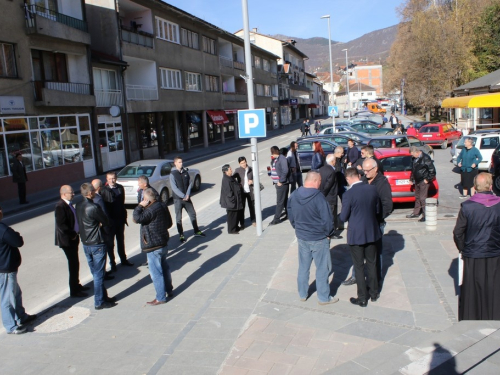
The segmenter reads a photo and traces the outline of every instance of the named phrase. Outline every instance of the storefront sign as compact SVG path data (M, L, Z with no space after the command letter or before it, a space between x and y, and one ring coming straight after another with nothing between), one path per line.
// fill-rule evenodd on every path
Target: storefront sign
M20 96L0 96L0 114L25 114L25 109L24 98Z
M298 99L290 99L290 105L298 105Z

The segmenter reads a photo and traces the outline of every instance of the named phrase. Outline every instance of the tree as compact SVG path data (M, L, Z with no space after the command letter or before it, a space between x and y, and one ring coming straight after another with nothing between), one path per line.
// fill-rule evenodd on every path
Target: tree
M496 3L486 8L482 14L480 21L475 29L474 42L474 47L473 52L477 59L477 64L475 67L473 74L473 78L478 78L494 71L500 68L500 3Z

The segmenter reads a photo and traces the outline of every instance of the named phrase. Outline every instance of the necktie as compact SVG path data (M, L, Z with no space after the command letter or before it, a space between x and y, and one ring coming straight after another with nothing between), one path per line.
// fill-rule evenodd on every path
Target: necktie
M69 203L69 206L73 213L74 217L74 231L77 233L79 233L79 227L77 218L75 209L71 203Z

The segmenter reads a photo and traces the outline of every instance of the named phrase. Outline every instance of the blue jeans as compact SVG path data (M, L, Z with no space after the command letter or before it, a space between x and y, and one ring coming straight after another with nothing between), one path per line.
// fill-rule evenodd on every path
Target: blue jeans
M332 265L330 251L330 240L326 238L318 241L307 241L298 239L298 245L299 265L297 281L299 295L301 299L308 297L310 267L313 260L314 260L316 268L316 286L318 298L320 302L326 302L330 301L330 286L328 282L328 278L332 269Z
M101 306L105 301L106 296L107 298L107 293L103 283L104 279L106 259L107 252L106 251L106 244L99 244L97 245L83 245L88 264L91 272L93 276L94 284L94 292L95 306Z
M171 294L173 290L171 272L167 260L167 246L163 247L163 248L147 253L147 258L149 266L150 275L156 292L156 300L160 302L166 301L166 294Z
M1 307L2 321L5 328L8 333L14 331L20 323L28 317L22 304L22 293L17 281L17 272L12 272L10 273L0 273L0 295Z

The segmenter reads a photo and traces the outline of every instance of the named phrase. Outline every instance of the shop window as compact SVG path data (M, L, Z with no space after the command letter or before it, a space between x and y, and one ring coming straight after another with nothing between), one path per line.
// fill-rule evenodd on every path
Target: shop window
M139 129L138 127L139 135L139 143L143 149L157 146L157 138L155 120L155 115L151 113L146 113L148 114L143 114L139 115Z
M61 115L60 120L61 127L76 127L76 116L62 116Z
M23 163L25 166L27 171L33 171L33 157L30 142L29 133L25 132L21 133L14 132L12 133L6 133L5 136L10 167L12 168L13 164L17 153L21 153L23 158Z
M92 159L92 147L91 136L89 135L82 135L81 138L81 144L83 153L82 154L82 160L88 160Z

